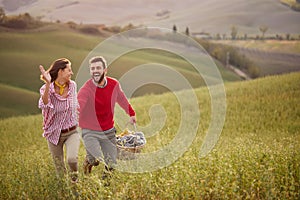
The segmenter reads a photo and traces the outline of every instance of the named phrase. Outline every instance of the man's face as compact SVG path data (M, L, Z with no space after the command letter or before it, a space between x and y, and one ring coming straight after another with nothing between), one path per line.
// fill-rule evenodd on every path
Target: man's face
M103 62L94 62L96 63L91 63L90 66L90 74L92 78L96 83L100 83L103 79L105 75L106 71L106 69L104 69L104 67L102 63Z

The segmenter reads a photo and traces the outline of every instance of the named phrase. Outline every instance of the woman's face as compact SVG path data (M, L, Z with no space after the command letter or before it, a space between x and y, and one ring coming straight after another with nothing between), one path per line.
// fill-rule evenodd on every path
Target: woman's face
M71 76L73 75L73 70L72 72L71 64L67 64L67 67L63 69L59 70L58 77L59 79L59 77L63 79L67 82L71 80Z

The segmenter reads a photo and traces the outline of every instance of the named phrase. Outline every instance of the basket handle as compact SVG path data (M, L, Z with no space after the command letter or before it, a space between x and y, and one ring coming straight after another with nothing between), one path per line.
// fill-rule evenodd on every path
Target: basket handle
M131 124L133 125L135 133L136 131L137 133L137 128L136 123ZM131 122L127 122L125 126L128 127L128 126L130 123Z
M134 128L135 132L137 132L137 128L136 123L133 123Z

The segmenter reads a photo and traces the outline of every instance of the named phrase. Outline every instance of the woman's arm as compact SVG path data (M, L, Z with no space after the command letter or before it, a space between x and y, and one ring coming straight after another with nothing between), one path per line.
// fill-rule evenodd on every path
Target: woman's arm
M46 105L50 102L48 100L49 98L49 90L51 81L51 77L48 71L47 73L42 65L39 66L41 73L41 79L46 83L45 88L45 90L42 96L42 98L44 105Z

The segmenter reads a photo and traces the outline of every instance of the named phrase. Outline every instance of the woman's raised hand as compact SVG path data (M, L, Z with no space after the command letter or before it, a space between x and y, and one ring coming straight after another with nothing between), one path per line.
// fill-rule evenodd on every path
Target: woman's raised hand
M47 73L42 65L40 65L39 68L41 72L40 79L47 83L50 83L51 81L51 77L48 71Z

